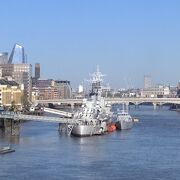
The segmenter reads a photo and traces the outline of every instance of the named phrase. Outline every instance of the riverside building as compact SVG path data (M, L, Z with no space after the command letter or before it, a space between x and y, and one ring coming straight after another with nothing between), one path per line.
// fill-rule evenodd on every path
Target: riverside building
M11 76L15 82L16 82L24 88L24 93L30 100L31 96L31 80L32 68L31 64L27 64L23 63L25 64L0 64L0 66L2 73L2 77Z
M57 90L54 85L54 80L50 79L39 79L33 84L32 91L32 101L39 100L57 99L59 99L59 95Z
M70 81L65 80L65 81L60 80L56 80L54 85L58 92L59 96L59 98L66 99L70 99L72 96L72 90L70 85Z
M14 81L4 80L6 79L0 79L0 106L10 107L12 105L12 101L13 102L15 106L20 107L18 108L22 107L22 103L21 100L23 93L23 91L19 85L19 84Z
M59 99L61 98L64 99L68 99L72 97L72 92L70 84L70 81L58 81L60 80L55 81L52 79L37 79L33 85L32 90L32 101L39 100Z

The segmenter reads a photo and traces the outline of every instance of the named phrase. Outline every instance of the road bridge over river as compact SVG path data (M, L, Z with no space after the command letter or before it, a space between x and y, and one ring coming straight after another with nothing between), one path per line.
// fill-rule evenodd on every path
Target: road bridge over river
M106 98L106 102L111 103L109 104L120 103L120 104L123 103L127 104L131 103L137 105L144 103L149 103L161 105L166 104L180 104L180 98Z
M105 98L105 102L108 104L124 104L129 105L131 103L135 105L139 105L145 103L152 103L154 107L154 109L157 105L172 104L180 104L180 98L138 98L135 97L131 98ZM73 107L77 104L81 104L83 103L83 99L51 99L49 100L39 100L35 101L35 103L40 104L46 104L50 103L55 104L68 104L72 106Z

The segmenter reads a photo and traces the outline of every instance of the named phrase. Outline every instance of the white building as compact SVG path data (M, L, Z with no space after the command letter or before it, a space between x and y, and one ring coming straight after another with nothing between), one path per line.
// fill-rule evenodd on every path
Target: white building
M166 97L170 96L170 87L168 86L164 86L160 85L159 86L143 89L142 89L140 93L141 95L141 97L153 98L160 97Z

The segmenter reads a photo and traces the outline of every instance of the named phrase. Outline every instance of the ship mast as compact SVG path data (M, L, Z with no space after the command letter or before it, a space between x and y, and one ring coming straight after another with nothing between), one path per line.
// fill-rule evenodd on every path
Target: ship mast
M101 73L99 69L99 65L97 65L96 73L95 71L94 73L90 75L91 77L89 81L91 83L92 87L90 95L102 96L101 95L102 87L101 83L103 82L103 78L105 75Z

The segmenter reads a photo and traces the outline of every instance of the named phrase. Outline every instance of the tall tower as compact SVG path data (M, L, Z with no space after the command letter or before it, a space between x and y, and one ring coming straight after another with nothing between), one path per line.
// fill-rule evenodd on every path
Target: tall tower
M40 78L40 63L36 63L35 66L35 78L36 80Z
M8 63L10 64L14 63L12 64L18 64L27 63L27 60L25 54L24 47L18 44L15 44L13 47L13 49L9 58L9 59Z
M180 98L180 82L178 82L177 89L177 97Z
M152 80L151 76L147 75L145 75L144 78L144 89L147 89L152 87Z

